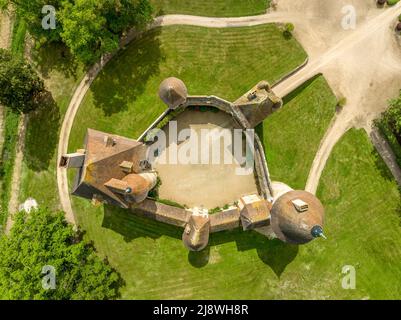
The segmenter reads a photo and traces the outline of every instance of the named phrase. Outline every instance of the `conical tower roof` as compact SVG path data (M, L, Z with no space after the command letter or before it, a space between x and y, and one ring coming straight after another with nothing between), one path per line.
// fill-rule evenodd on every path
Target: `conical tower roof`
M324 208L318 198L309 192L297 190L293 190L286 193L279 197L274 204L271 213L271 224L274 232L279 239L285 242L295 244L303 244L309 242L315 238L320 236L324 237L323 232L324 212Z
M186 101L188 93L185 84L179 78L171 77L164 80L161 84L159 90L159 96L165 104L169 105L169 108L173 109L184 103Z

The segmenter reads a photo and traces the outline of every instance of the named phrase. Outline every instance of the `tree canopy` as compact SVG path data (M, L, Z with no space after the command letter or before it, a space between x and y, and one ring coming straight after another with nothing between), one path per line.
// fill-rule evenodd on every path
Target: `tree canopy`
M144 26L151 18L152 9L149 0L32 0L28 1L14 0L0 0L14 6L20 18L25 20L32 36L41 43L48 41L62 41L71 51L77 58L86 64L92 63L98 59L102 54L112 52L118 47L120 36L126 31L133 27L140 28ZM42 20L46 14L41 13L44 5L52 5L56 10L56 29L43 30L42 26Z
M42 80L28 62L21 58L11 55L11 53L3 49L0 49L0 103L18 113L27 113L34 110L39 107L45 92L44 84Z
M398 98L390 100L389 107L383 114L382 116L383 120L387 122L398 137L401 137L401 93L400 91L400 95Z
M120 280L119 276L106 261L102 261L97 255L92 245L85 241L81 241L79 233L75 232L66 222L62 212L53 213L46 209L32 210L29 214L23 211L15 215L15 223L10 232L9 236L0 237L0 299L112 299L117 297ZM47 274L43 272L45 265L55 269L55 288L45 289L41 283Z

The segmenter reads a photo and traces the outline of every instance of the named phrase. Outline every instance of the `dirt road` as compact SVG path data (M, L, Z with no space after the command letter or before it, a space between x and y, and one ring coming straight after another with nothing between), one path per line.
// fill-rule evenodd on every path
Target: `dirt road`
M327 132L314 161L307 184L307 190L315 192L323 169L334 145L347 129L354 124L368 127L371 120L385 108L387 99L395 95L395 91L401 88L401 80L396 77L401 68L400 51L391 29L396 17L401 13L401 3L384 10L377 9L372 0L371 4L364 0L309 0L280 0L277 11L257 16L234 18L215 18L178 15L164 16L157 18L150 28L161 26L183 24L207 27L240 27L275 22L293 22L296 28L295 35L309 54L310 62L306 67L276 87L275 92L282 97L319 72L323 73L338 96L345 96L348 102L343 111ZM68 151L68 141L75 116L82 101L94 78L103 66L95 68L86 76L78 87L71 101L64 119L59 139L58 158ZM57 179L61 204L70 222L75 222L69 195L67 174L65 169L57 168ZM348 5L354 5L358 22L355 30L344 30L340 24L344 14L342 8ZM379 90L380 94L375 94L374 90Z

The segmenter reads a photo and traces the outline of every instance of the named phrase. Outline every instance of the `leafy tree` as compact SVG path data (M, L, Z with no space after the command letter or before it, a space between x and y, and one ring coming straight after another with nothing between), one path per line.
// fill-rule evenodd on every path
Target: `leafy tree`
M63 28L61 36L66 45L70 48L71 52L80 60L87 64L99 59L100 56L106 53L111 52L118 48L118 35L111 33L106 27L107 21L103 14L105 1L89 0L75 0L74 4L69 2L64 2L62 11L60 13L60 18L62 22Z
M121 34L126 31L133 27L141 28L146 25L149 21L151 17L152 12L152 8L148 0L120 0L118 1L108 1L109 5L107 8L105 15L107 21L108 29L112 32L116 34Z
M286 23L285 26L285 30L292 33L294 31L295 27L292 23Z
M51 213L46 209L38 209L27 213L23 211L16 214L15 223L8 237L3 236L0 240L0 299L112 299L117 297L120 279L106 261L102 261L96 254L92 245L81 240L79 234L73 230L71 226L66 223L62 212ZM56 276L55 289L44 290L42 283L43 279L46 275L42 273L44 266L51 266L55 268Z
M61 7L62 0L0 0L0 7L6 8L7 6L11 5L15 8L17 16L21 19L25 21L29 27L30 33L37 39L43 40L46 39L52 41L56 41L61 39L59 34L60 28L45 30L43 29L42 24L42 20L44 16L42 13L42 9L45 5L49 5L53 6L56 10L57 13Z
M290 23L286 23L284 27L284 29L283 33L285 38L290 38L292 37L292 33L295 29L295 28L294 24Z
M401 93L400 91L400 96L399 98L390 100L389 107L383 114L382 116L383 120L387 122L390 126L396 135L399 137L401 136Z
M62 28L61 37L64 42L71 50L73 54L86 64L92 63L100 58L103 54L112 52L118 48L119 44L119 39L123 33L133 27L141 28L150 20L152 10L148 0L74 0L73 2L63 1L62 9L60 13L60 20L62 24Z
M44 84L42 80L31 66L24 60L18 57L10 55L12 54L4 49L0 49L0 103L10 108L15 112L20 113L27 113L39 107L45 91Z
M97 60L103 54L112 52L119 46L119 39L124 32L134 27L141 28L151 19L152 10L149 0L28 0L0 0L0 3L13 4L17 11L18 16L22 19L26 21L30 34L41 44L47 41L62 41L68 46L73 54L80 60L86 64L92 63ZM44 16L42 12L43 5L51 5L56 8L56 30L44 30L42 27L42 20Z

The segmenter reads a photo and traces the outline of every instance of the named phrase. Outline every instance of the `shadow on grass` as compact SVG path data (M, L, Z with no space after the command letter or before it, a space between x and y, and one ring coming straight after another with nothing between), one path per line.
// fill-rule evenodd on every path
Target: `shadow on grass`
M59 109L50 92L46 92L44 99L40 108L29 114L29 119L26 131L25 147L24 154L24 161L31 170L38 172L48 168L51 160L54 156L58 140L58 133L60 118L60 114Z
M277 240L270 240L264 236L252 231L245 232L240 229L211 233L208 247L199 252L188 252L188 262L193 266L197 268L205 267L209 263L210 248L219 245L230 242L235 242L239 252L242 252L255 249L260 259L273 270L278 277L283 273L287 265L293 261L297 255L299 246L289 245ZM181 241L183 229L175 227L149 219L140 217L127 210L107 205L104 208L104 217L102 227L110 229L122 235L125 241L129 242L137 238L146 238L157 239L163 236L171 237Z
M188 261L193 267L200 268L204 267L209 263L210 251L210 246L208 245L205 249L199 252L195 252L189 251L188 254Z
M67 78L72 78L76 80L77 78L78 63L71 53L67 47L61 43L51 43L45 45L38 50L33 52L33 59L35 63L35 66L44 78L49 78L51 72L55 70L63 74Z
M98 76L91 88L93 95L95 106L102 109L107 117L108 116L128 109L128 103L134 102L145 90L148 79L153 76L159 74L159 64L162 59L159 36L161 32L161 27L147 32L134 41L129 47L118 54L106 67Z

